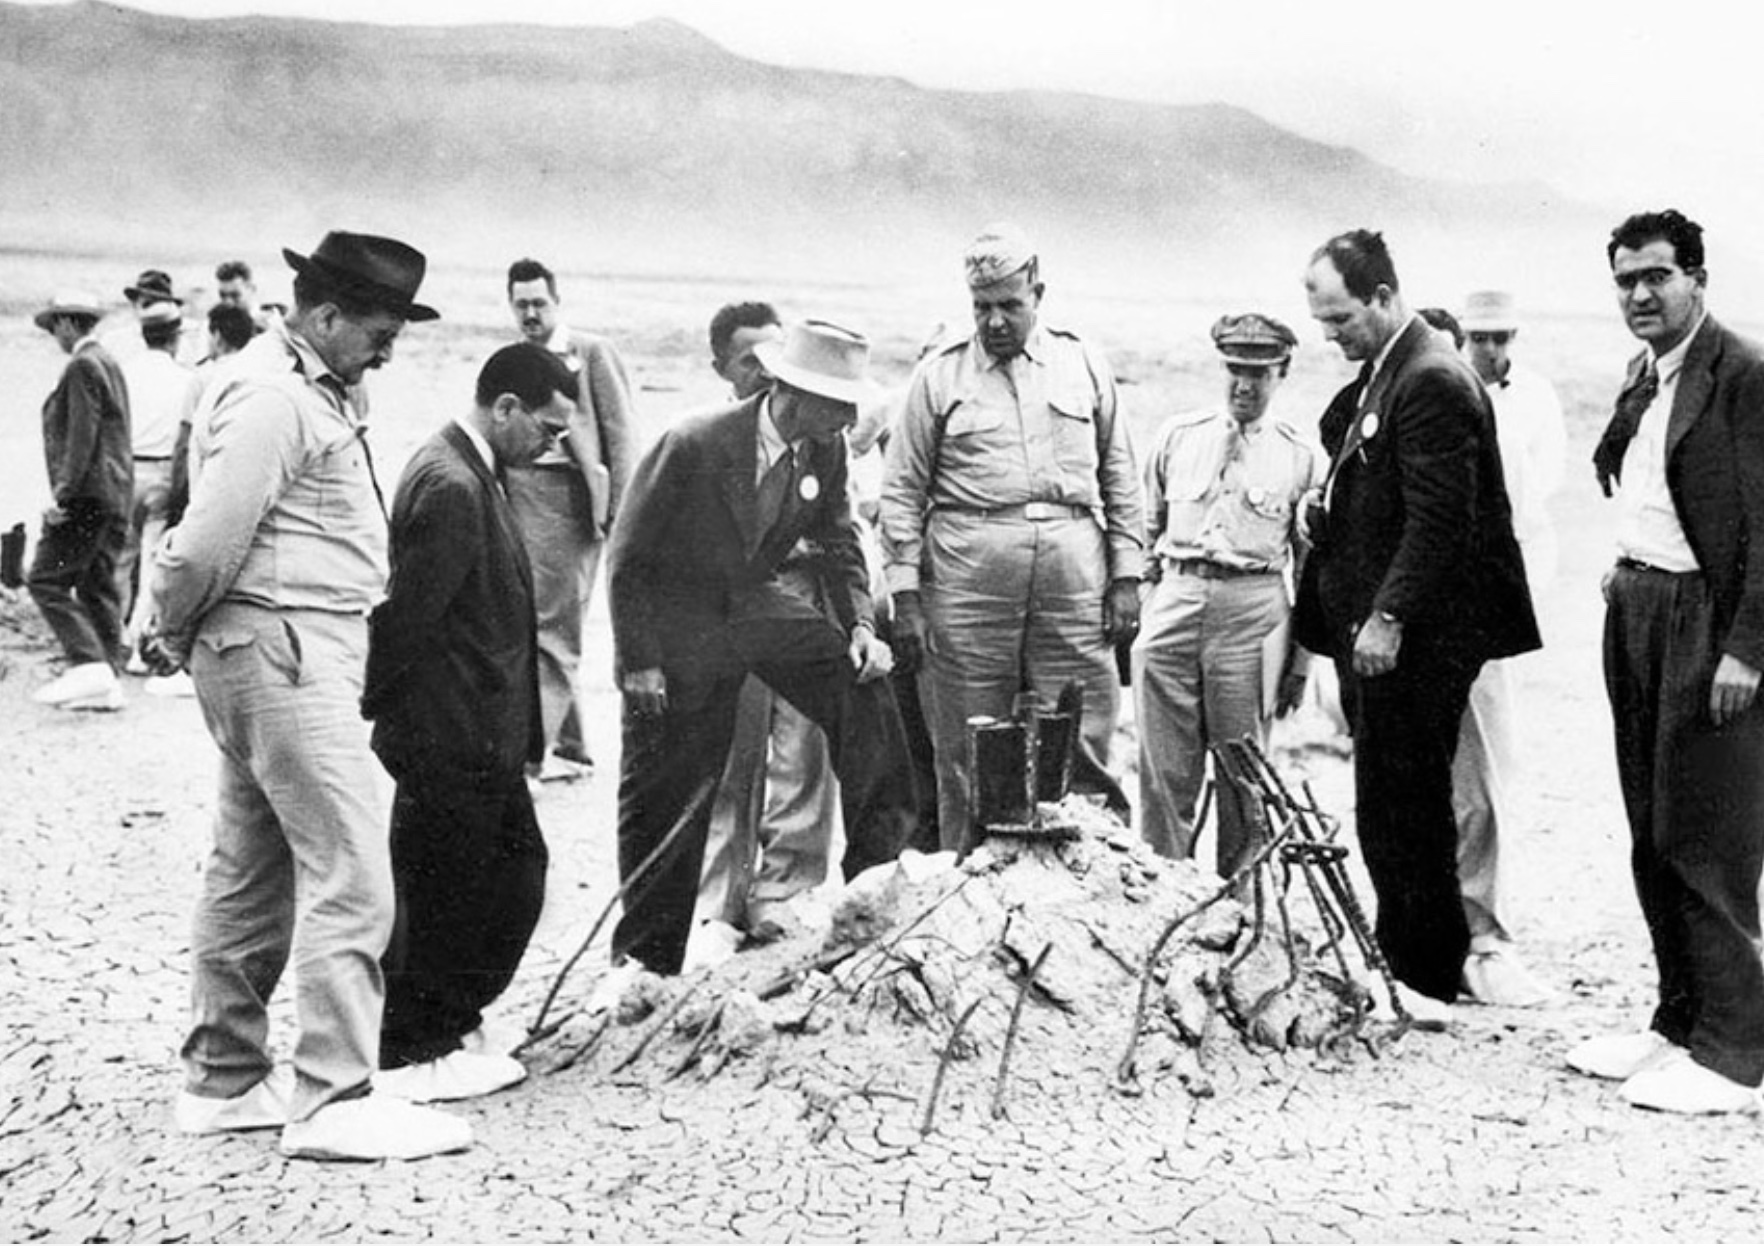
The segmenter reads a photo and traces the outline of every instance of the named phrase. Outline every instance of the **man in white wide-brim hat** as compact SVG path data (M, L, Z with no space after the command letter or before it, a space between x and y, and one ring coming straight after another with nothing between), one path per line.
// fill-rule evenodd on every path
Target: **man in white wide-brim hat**
M1466 991L1482 1003L1518 1007L1540 1007L1554 998L1551 989L1532 973L1518 952L1502 866L1502 840L1510 846L1514 832L1511 803L1520 767L1515 737L1516 709L1507 659L1486 662L1472 687L1453 760L1453 804L1458 826L1458 870L1472 942L1464 973ZM1478 290L1466 296L1459 323L1465 335L1465 353L1492 400L1503 473L1513 513L1513 524L1534 602L1555 573L1556 538L1547 503L1560 484L1565 466L1566 436L1560 402L1549 380L1511 359L1511 348L1521 329L1515 296L1505 290Z
M847 449L842 435L873 388L866 376L869 344L859 333L811 320L755 351L774 383L742 402L684 420L665 433L636 469L610 539L608 577L618 679L624 700L618 843L626 909L612 941L615 961L665 974L679 972L691 924L712 804L728 751L741 684L751 672L824 729L840 785L847 838L845 877L895 856L912 830L913 782L899 714L887 679L892 655L877 637L868 580L847 494ZM805 539L815 548L826 611L782 587L777 571Z

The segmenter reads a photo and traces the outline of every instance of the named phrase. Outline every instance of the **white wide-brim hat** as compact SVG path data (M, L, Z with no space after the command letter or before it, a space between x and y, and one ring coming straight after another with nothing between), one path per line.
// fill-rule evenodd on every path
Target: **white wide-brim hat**
M1464 332L1516 331L1519 326L1514 296L1509 291L1474 291L1466 297L1463 313L1458 320Z
M807 320L791 326L782 342L774 340L761 343L752 348L755 357L771 376L798 389L833 400L857 405L873 399L878 388L866 375L870 345L863 335L825 321Z

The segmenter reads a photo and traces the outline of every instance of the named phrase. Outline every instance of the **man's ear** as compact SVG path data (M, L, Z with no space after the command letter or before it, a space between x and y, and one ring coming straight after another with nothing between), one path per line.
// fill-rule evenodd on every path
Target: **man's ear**
M495 399L490 408L493 422L499 425L507 424L517 412L522 409L520 399L513 393L506 392L501 394Z
M1708 276L1706 268L1700 267L1692 269L1686 271L1690 275L1697 284L1699 288L1706 288L1707 284Z

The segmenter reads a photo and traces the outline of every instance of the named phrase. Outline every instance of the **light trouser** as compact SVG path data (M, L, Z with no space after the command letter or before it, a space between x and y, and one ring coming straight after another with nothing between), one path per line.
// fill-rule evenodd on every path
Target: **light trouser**
M136 638L144 628L151 599L147 581L152 572L154 551L167 526L171 496L172 460L135 458L134 463L134 490L128 537L117 562L116 573L119 599L127 622L127 637Z
M315 611L281 611L226 602L204 620L190 661L202 713L221 754L214 837L193 924L192 1028L182 1050L190 1091L207 1098L244 1094L271 1070L266 1004L292 957L298 1032L293 1054L298 1083L289 1118L302 1121L328 1102L363 1092L377 1063L384 990L380 962L393 927L394 899L384 775L369 748L369 728L359 709L367 639L366 618Z
M751 910L778 903L822 884L827 878L832 841L841 806L826 741L821 729L759 679L750 675L741 688L730 751L711 816L695 921L718 920L745 927Z
M935 744L940 832L943 848L964 851L971 847L967 721L973 716L1009 717L1017 694L1028 688L1050 709L1068 680L1078 680L1083 692L1082 763L1105 773L1118 711L1119 689L1112 651L1103 634L1103 603L1110 577L1104 532L1094 516L1084 512L1060 512L1055 518L1028 519L1020 511L994 514L935 509L926 524L927 575L922 592L931 636L921 690L929 693L928 714Z
M521 531L531 568L538 633L538 660L542 723L547 747L572 757L587 756L577 697L583 624L604 544L593 525L587 484L574 466L523 469L511 468L505 474L507 495Z
M1284 582L1277 572L1211 579L1170 569L1152 591L1143 614L1134 665L1139 742L1139 782L1142 837L1160 854L1182 860L1194 856L1196 807L1208 765L1208 746L1247 737L1264 742L1264 644L1291 613ZM1250 812L1230 784L1216 782L1217 833L1216 868L1224 878L1234 873L1255 851Z
M1457 860L1465 914L1474 944L1511 939L1500 848L1501 833L1512 834L1510 794L1519 763L1514 738L1512 688L1506 660L1486 662L1473 685L1461 725L1453 766L1453 807L1458 829Z

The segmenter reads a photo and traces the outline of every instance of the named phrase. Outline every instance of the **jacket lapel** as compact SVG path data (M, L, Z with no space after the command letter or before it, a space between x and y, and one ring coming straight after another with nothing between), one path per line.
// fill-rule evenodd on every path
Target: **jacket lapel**
M1685 436L1708 406L1714 389L1716 367L1719 361L1723 331L1712 317L1706 317L1690 346L1680 375L1666 433L1665 457L1668 462Z
M532 573L525 545L501 484L467 434L455 423L450 422L443 430L443 437L471 470L492 501L490 509L498 528L502 546L510 551L527 591L529 602L533 599Z
M723 461L719 464L720 490L742 540L743 549L751 552L759 538L757 531L757 503L755 474L760 396L754 396L736 408L720 447Z

